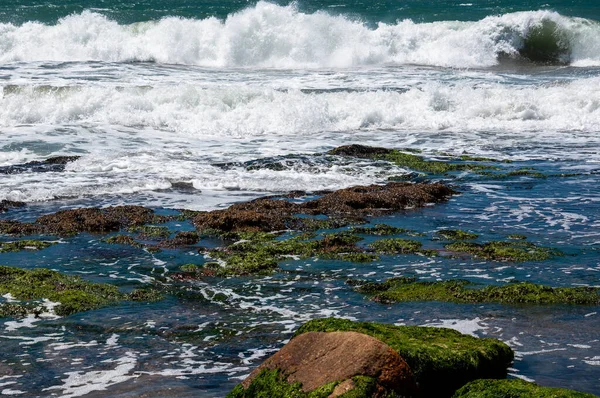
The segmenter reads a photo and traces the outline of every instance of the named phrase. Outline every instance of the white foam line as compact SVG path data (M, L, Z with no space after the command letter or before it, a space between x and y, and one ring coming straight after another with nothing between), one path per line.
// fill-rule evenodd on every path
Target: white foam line
M532 355L541 354L559 351L564 351L568 349L564 348L556 348L554 349L545 349L534 351L523 352L519 351L515 351L515 355L518 356L525 356Z

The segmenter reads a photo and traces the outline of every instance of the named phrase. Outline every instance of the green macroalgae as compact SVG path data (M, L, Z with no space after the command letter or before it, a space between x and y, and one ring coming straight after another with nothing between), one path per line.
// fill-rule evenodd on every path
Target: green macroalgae
M326 398L330 396L339 382L333 382L309 392L304 392L300 383L288 383L284 375L277 369L273 370L263 369L246 390L239 383L227 396L227 398ZM352 378L354 389L336 397L340 398L369 398L374 396L376 386L376 382L374 378L366 376L356 376ZM392 392L380 398L401 398Z
M428 256L436 256L438 251L422 249L422 243L418 241L414 240L398 238L388 238L375 241L369 245L370 249L379 254L420 254Z
M418 281L413 278L400 277L389 279L381 283L365 283L357 287L358 291L372 296L372 300L384 303L430 301L461 303L490 303L513 304L541 304L545 305L554 304L600 305L600 289L591 287L552 287L526 282L515 282L499 286L491 285L480 287L466 280L453 280L433 282Z
M218 262L205 264L205 273L221 276L268 273L277 268L278 261L291 256L301 258L320 257L318 258L352 261L372 261L378 257L366 253L355 244L363 238L349 233L335 233L325 234L319 239L304 239L312 236L301 235L283 240L277 240L274 234L257 233L254 237L252 233L243 233L244 238L224 248L207 251L207 255Z
M596 396L591 394L560 388L543 387L533 383L518 379L507 379L501 380L481 379L468 383L453 394L453 398L595 398Z
M384 224L377 224L372 227L352 227L348 230L352 233L357 234L383 236L390 235L411 234L415 234L416 232L408 229L400 228Z
M227 396L227 398L327 398L333 391L337 383L330 383L315 390L308 392L304 392L300 383L288 383L285 376L278 369L272 370L265 369L255 378L250 386L246 389L239 383Z
M436 233L444 239L452 241L456 241L473 240L478 238L480 236L477 234L461 230L445 229L446 230L441 230Z
M114 304L124 300L141 301L154 301L160 299L160 294L153 290L136 290L129 294L121 293L115 285L88 282L77 276L66 275L49 269L39 268L28 270L0 265L0 295L10 294L15 299L26 303L0 303L0 316L22 315L34 312L36 306L29 301L46 299L61 303L53 309L58 316L66 316L78 312L95 309Z
M421 172L436 174L444 174L455 171L491 169L495 167L474 163L466 163L465 160L475 160L476 158L465 157L452 159L453 162L433 160L429 160L421 156L416 155L407 151L377 147L372 147L354 144L335 148L327 153L331 155L348 156L377 160L382 160L391 162L398 166ZM482 157L476 161L484 161Z
M19 241L4 242L0 242L0 253L13 252L17 252L25 250L32 251L42 250L51 246L57 242L44 241L36 240L17 240Z
M362 333L376 338L397 351L410 367L419 386L421 397L449 397L458 388L470 381L480 378L506 378L507 369L513 361L514 353L507 345L496 339L478 338L463 334L451 329L411 326L396 326L377 323L359 322L336 318L329 318L309 321L297 331L296 335L313 331L319 332L350 331Z
M466 253L479 258L496 261L522 262L529 261L541 261L546 260L554 256L558 256L563 255L559 250L537 246L532 243L526 242L517 242L493 241L482 244L470 242L455 242L444 246L449 252Z

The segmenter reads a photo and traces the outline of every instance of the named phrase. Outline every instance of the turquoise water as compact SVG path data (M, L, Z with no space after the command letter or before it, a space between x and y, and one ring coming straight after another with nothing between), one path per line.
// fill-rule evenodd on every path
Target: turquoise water
M588 1L521 1L285 2L112 1L2 1L0 14L0 198L27 202L27 206L0 215L4 219L27 220L65 208L141 203L167 215L179 208L210 210L257 197L299 190L314 191L385 182L391 177L425 180L410 170L385 163L321 155L335 146L354 143L420 150L424 156L444 159L465 154L503 160L500 172L531 168L547 176L488 177L466 172L433 177L453 185L461 194L444 204L373 220L420 231L424 246L441 249L435 233L442 228L459 228L479 233L481 242L524 233L532 243L561 250L566 255L541 262L501 263L466 258L384 257L373 264L291 259L280 264L282 271L269 276L202 280L177 284L166 277L182 265L206 261L196 250L149 252L137 248L104 244L100 235L70 237L41 252L0 253L0 263L28 268L47 267L130 290L138 287L168 284L171 293L160 303L131 303L56 319L0 319L0 393L21 396L136 396L140 395L221 397L284 342L306 320L329 315L401 324L445 326L506 341L518 353L510 376L599 394L600 344L597 337L599 307L467 305L416 303L385 306L367 300L344 282L352 278L379 280L403 274L433 281L460 277L488 285L522 279L554 286L600 286L600 6ZM82 156L63 168L36 169L24 164L60 155ZM191 224L173 222L170 230L192 230ZM219 243L204 239L199 247Z
M592 1L576 0L526 1L488 0L487 1L419 0L396 1L390 0L373 2L357 0L355 1L302 1L297 3L300 10L309 13L324 11L334 15L347 15L370 23L383 22L393 23L397 20L411 19L417 22L427 22L448 20L475 21L490 15L497 15L521 11L542 10L553 10L565 15L600 20L600 7ZM86 1L78 1L72 0L56 2L32 0L17 0L0 4L0 22L22 23L29 21L40 21L46 23L55 23L58 19L73 13L80 13L85 10L95 10L121 23L132 23L158 19L171 16L177 16L185 18L202 19L213 16L222 19L233 13L254 5L256 3L242 0L214 1L171 0L159 1L146 0L133 2L120 0ZM290 2L280 1L274 3L287 6Z

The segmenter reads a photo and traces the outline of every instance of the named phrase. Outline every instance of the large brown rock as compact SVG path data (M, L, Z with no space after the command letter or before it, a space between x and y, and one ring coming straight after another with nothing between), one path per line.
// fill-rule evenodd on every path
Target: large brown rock
M303 392L308 392L329 383L337 381L341 382L331 396L335 397L353 388L352 377L361 375L376 378L377 386L376 397L393 391L402 396L412 396L416 391L416 385L410 368L397 352L384 343L370 336L355 332L308 332L295 337L279 351L269 358L249 375L242 383L243 388L248 388L256 376L265 368L271 370L278 369L286 376L289 383L301 383Z

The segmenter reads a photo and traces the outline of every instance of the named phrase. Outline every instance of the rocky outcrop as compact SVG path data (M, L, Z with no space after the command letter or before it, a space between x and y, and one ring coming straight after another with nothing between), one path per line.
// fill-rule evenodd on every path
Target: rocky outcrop
M317 331L325 332L342 331L353 331L369 335L388 345L397 352L409 365L419 387L419 397L450 397L456 389L473 380L481 378L505 378L514 355L512 350L499 340L487 338L478 338L462 334L454 330L441 328L410 326L396 326L377 323L355 322L343 319L329 318L310 321L298 330L297 335Z
M447 200L455 191L445 185L437 183L430 184L389 183L385 185L358 186L339 190L325 194L319 198L301 203L295 203L285 200L259 199L245 203L235 204L226 209L197 214L193 220L196 227L200 230L215 230L223 232L251 232L262 231L267 232L288 229L310 229L314 223L314 219L298 218L296 214L316 215L326 215L334 218L361 219L367 216L385 214L413 207L421 207L429 203L437 203Z
M299 383L299 387L304 394L326 386L332 390L328 397L337 397L362 387L356 377L365 377L371 379L368 397L383 397L393 393L403 397L415 395L416 387L411 370L403 359L389 346L374 338L364 334L353 332L311 332L297 336L279 351L251 373L242 383L243 391L241 396L253 396L253 383L267 371L278 371L282 378L291 385Z

